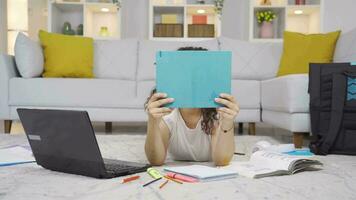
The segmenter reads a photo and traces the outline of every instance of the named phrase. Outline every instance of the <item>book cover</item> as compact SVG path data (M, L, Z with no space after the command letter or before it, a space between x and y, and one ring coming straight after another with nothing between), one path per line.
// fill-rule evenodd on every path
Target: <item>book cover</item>
M174 102L166 105L167 107L184 108L209 108L218 107L222 106L214 101L221 93L231 93L231 52L227 51L159 51L156 55L156 81L157 91L167 93L169 97L175 98Z
M177 21L177 15L175 14L162 14L161 17L161 23L164 24L175 24L179 23Z
M192 18L192 23L195 24L207 24L207 16L205 15L193 15Z

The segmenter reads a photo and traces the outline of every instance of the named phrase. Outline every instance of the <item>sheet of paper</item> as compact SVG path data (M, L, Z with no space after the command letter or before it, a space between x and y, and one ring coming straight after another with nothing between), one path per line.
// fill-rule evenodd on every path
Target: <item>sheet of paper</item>
M221 51L161 51L156 53L156 81L157 91L167 93L169 97L176 99L173 103L165 105L168 107L183 108L201 108L220 107L221 105L216 103L214 100L221 93L231 93L231 52Z
M263 174L267 174L272 173L276 171L275 169L272 169L267 166L263 165L256 165L255 163L251 163L250 161L243 162L239 162L235 161L236 162L231 162L230 165L221 168L224 169L237 172L239 175L250 178L255 178L256 175Z
M0 149L0 166L14 163L18 163L35 161L35 159L33 156L31 151L24 147L20 146L14 146L12 147Z

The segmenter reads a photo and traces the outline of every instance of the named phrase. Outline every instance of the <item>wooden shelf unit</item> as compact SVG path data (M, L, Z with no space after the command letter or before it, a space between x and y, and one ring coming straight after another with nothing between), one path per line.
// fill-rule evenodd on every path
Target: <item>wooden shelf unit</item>
M150 0L149 9L149 39L154 40L181 40L188 41L203 40L208 38L212 38L219 37L221 32L221 27L220 16L216 14L213 0L206 0L204 4L198 4L196 0ZM170 23L166 26L162 23L163 15L176 15L176 23ZM206 24L193 24L193 16L206 16ZM174 26L176 33L172 35L172 30ZM164 30L167 30L166 34L165 35ZM181 28L183 34L181 34Z

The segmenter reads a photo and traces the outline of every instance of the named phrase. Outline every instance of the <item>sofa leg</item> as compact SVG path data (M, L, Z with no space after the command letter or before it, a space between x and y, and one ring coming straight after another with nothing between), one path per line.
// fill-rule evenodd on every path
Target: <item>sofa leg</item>
M255 123L249 123L248 132L249 135L256 135L256 132Z
M105 132L108 133L112 133L112 122L105 122Z
M243 123L238 123L238 134L242 135L243 133Z
M301 132L294 132L293 135L293 141L295 148L302 148L303 144L304 137L305 133Z
M4 127L5 131L4 129L5 133L10 134L11 133L12 121L13 120L4 120Z

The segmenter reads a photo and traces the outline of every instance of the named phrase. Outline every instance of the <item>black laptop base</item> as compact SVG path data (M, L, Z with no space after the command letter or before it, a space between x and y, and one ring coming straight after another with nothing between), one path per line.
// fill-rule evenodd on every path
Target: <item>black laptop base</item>
M105 162L102 157L89 116L86 111L52 110L26 109L17 109L19 116L24 128L33 153L36 160L37 164L47 169L67 173L81 175L98 178L110 178L132 174L146 171L150 165L131 162L105 159Z

